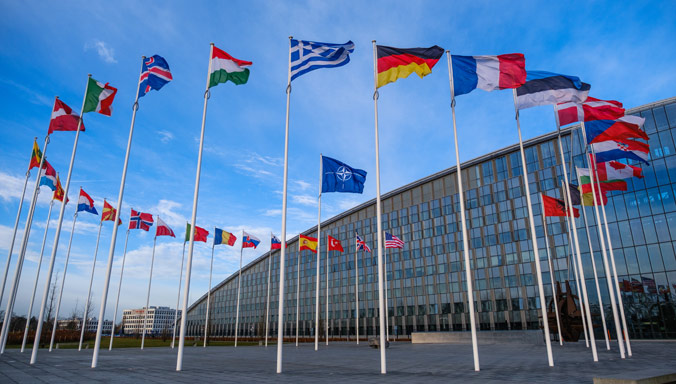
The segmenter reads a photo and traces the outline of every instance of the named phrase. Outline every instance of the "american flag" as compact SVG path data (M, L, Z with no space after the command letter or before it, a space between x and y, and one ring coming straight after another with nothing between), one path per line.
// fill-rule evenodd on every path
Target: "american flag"
M361 250L365 250L367 252L371 252L371 250L366 243L362 240L360 236L355 232L356 238L356 249L357 251Z
M405 243L401 240L395 236L387 232L385 232L385 248L398 248L403 249L403 247Z

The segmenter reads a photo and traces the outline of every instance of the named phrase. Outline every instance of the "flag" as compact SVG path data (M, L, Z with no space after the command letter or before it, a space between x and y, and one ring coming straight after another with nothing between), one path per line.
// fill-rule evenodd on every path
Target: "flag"
M253 62L236 59L224 51L214 46L213 47L211 56L209 88L216 86L216 85L230 81L237 85L245 84L248 80L250 71L248 67L252 65Z
M631 278L631 284L632 292L639 293L644 293L643 284L638 280L634 278Z
M455 96L466 94L477 88L489 91L512 88L516 88L524 84L526 80L525 59L523 54L517 53L492 56L465 56L451 55L454 93Z
M273 233L271 236L271 250L276 249L281 249L281 240L277 238Z
M94 206L94 200L81 188L78 199L77 212L84 211L94 214L98 215L98 213Z
M562 200L558 199L542 194L543 204L543 211L545 217L553 217L557 216L564 217L569 216L569 212L566 208L565 204ZM573 207L573 213L576 218L580 216L579 210Z
M55 189L53 195L53 199L63 202L65 192L60 182L60 180L58 174L57 174L56 178L56 182ZM66 196L66 205L69 201L69 200Z
M301 234L300 236L299 234L299 251L306 250L308 250L312 252L317 253L317 239L312 237L305 236Z
M57 176L56 172L49 162L45 159L43 163L43 166L40 173L40 179L39 186L45 186L49 187L52 191L56 191Z
M600 190L594 179L594 190L597 196L597 202L602 202L605 206L607 203L607 192L612 191L627 191L627 183L623 180L616 180L600 181ZM577 172L581 183L581 190L585 204L583 205L593 205L593 199L590 172L588 168L577 168Z
M593 151L596 155L596 162L607 162L612 160L629 159L640 161L648 164L649 154L649 145L645 143L633 140L626 140L620 141L614 140L610 140L592 144Z
M657 289L655 280L651 278L641 276L642 283L646 288L646 293L652 294L656 294L657 293Z
M574 102L562 103L557 106L557 110L560 126L566 125L580 121L588 122L598 120L614 120L623 117L625 113L622 103L614 100L602 100L591 97L587 97L584 103L580 104Z
M101 217L101 221L115 221L116 209L105 200L104 199L104 203ZM122 225L122 220L118 217L118 225Z
M343 44L326 43L291 39L290 54L291 81L298 77L316 69L340 67L349 63L350 59L349 55L354 51L354 44L351 40Z
M356 237L356 249L357 251L362 250L362 251L371 252L371 250L368 246L361 238L357 233L355 233Z
M109 82L104 84L97 81L90 77L87 89L87 93L85 98L84 113L91 112L97 112L110 117L112 113L112 104L117 91L116 88L109 86Z
M645 122L645 118L628 115L615 120L596 120L585 123L585 131L588 144L612 140L642 139L649 140L648 136L641 128Z
M397 237L387 232L385 232L385 248L397 248L402 249L405 244L404 242Z
M581 82L578 77L564 75L542 71L527 71L527 80L525 84L520 87L516 88L517 100L517 109L523 109L541 105L554 104L569 102L581 103L585 101L588 95L591 85Z
M590 190L588 193L581 194L580 187L570 184L571 188L571 200L573 201L573 205L594 206L594 197ZM607 195L607 191L601 191L597 188L595 188L596 197L596 201L601 205L606 205L608 201ZM575 202L577 198L577 204Z
M260 243L260 239L247 233L243 231L242 248L249 248L251 247L256 248L259 243Z
M146 213L138 212L133 209L131 209L130 221L129 225L129 229L141 229L149 232L150 227L154 223L152 215L150 213Z
M142 97L152 89L159 91L162 87L173 79L168 63L164 58L158 55L154 55L151 57L143 59L142 73L141 73L139 81L138 98Z
M328 242L328 251L335 251L344 252L344 250L341 243L338 239L336 239L331 236L327 236Z
M196 241L207 242L207 238L209 234L209 232L205 229L198 226L195 226L194 241ZM191 224L187 223L186 229L185 240L183 241L187 242L190 241Z
M335 192L362 193L367 172L360 169L355 169L342 162L326 156L322 156L322 192Z
M236 239L237 239L235 235L233 234L218 228L215 228L214 239L214 245L216 245L225 244L230 246L234 246Z
M42 153L40 150L36 140L34 140L34 143L32 152L29 166L29 170L34 168L35 167L39 167L41 161Z
M376 87L378 88L402 78L407 78L410 74L415 72L421 78L431 73L432 69L443 54L444 49L436 45L428 48L406 48L404 49L377 45L377 83Z
M170 236L175 238L176 237L174 232L158 215L157 219L156 236Z
M49 126L48 135L56 131L76 131L80 120L80 116L61 100L56 98ZM80 131L85 131L84 123L80 123Z
M569 182L570 197L571 202L570 200L571 205L581 205L581 199L578 187L577 185L570 183Z
M600 181L625 179L633 177L643 178L642 172L642 168L621 163L617 161L608 161L610 162L596 163L598 175Z

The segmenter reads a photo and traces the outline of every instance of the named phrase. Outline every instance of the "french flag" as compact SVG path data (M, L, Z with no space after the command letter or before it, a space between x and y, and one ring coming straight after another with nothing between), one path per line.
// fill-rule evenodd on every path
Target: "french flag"
M648 135L641 129L645 121L645 118L629 115L620 118L616 120L596 120L585 123L585 126L588 144L612 140L642 139L649 140Z
M466 94L477 88L487 91L521 87L526 81L525 58L523 54L516 53L493 56L467 56L451 55L452 64L454 96Z
M622 142L614 140L610 140L592 144L592 147L595 153L597 163L605 162L622 159L630 159L639 161L648 164L649 154L649 145L645 143L632 140L626 140Z
M94 200L82 189L80 189L80 193L79 195L77 208L77 212L84 211L94 214L98 215L98 213L94 206Z

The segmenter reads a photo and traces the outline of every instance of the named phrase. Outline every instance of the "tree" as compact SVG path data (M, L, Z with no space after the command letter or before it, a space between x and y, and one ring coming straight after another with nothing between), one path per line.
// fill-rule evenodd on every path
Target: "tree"
M45 322L45 326L50 330L53 329L53 323L51 319L56 290L57 290L57 285L59 278L59 271L57 271L55 278L51 287L49 295L50 297L49 301L49 305ZM46 334L43 334L43 337L46 337Z

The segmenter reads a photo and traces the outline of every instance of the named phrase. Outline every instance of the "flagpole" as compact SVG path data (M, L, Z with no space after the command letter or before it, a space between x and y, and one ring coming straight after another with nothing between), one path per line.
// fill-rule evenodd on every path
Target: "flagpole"
M359 278L358 255L358 251L355 245L355 286L356 308L355 324L356 332L356 344L359 345Z
M152 276L153 274L154 258L156 245L157 233L154 238L153 245L149 278L149 281L147 295L147 299L145 308L143 325L141 345L141 350L145 349L144 348L144 343L147 325L147 319L149 307L149 301L151 289Z
M171 347L173 350L174 346L176 337L176 329L178 318L178 310L180 299L182 276L184 262L185 254L185 247L186 243L184 240L182 255L180 271L179 278L179 283L177 297L175 313L173 325L173 331Z
M299 307L300 287L300 272L301 258L302 254L300 248L300 238L299 240L299 247L297 260L296 264L297 274L297 287L296 296L297 300L296 313L296 331L295 346L298 347L299 343L299 313L300 305Z
M316 268L316 295L315 316L315 351L318 350L319 336L319 306L320 274L320 265L321 223L321 206L322 184L322 178L323 168L322 155L320 152L319 173L319 181L318 204L318 213L317 236L317 245ZM328 318L324 320L328 322Z
M128 241L130 230L128 229L126 234L121 267L120 276L118 287L118 290L116 302L114 309L113 316L113 321L109 346L109 350L112 350L113 342L115 331L115 325L121 289L123 279L123 275L126 258L126 253ZM116 220L119 218L116 214ZM115 220L116 226L117 222Z
M43 237L41 248L40 255L38 263L36 270L36 276L30 302L24 334L21 349L21 353L24 352L28 334L30 323L31 316L39 279L39 276L43 258L46 241L49 227L49 222L51 215L54 200L52 199L50 203L47 219L45 225L45 231Z
M100 237L103 221L101 219L99 226L96 243L95 250L94 259L92 265L92 270L91 270L89 287L84 309L82 322L81 329L80 341L79 342L78 351L81 351L85 330L85 326L87 321L87 316L90 302L91 292L93 281L95 269ZM104 200L104 206L105 204L105 198Z
M384 288L385 293L386 315L385 319L386 321L385 327L386 331L386 341L390 342L389 341L389 313L388 292L388 288L387 271L386 273L387 265L387 247L385 247L384 250L384 259L385 261L383 265L383 273L385 277L384 282L385 287Z
M326 298L325 309L326 313L325 320L326 340L326 344L328 347L329 339L329 262L328 264L329 258L329 246L330 244L328 238L328 233L327 236L327 245L325 265L326 281Z
M188 249L188 256L185 281L185 288L182 309L181 326L179 340L179 347L177 359L176 370L181 372L185 339L185 329L189 297L190 284L194 243L194 235L196 228L196 220L200 178L205 130L205 124L208 100L210 95L209 86L210 77L212 65L211 60L214 44L210 43L209 63L206 84L206 89L204 95L204 101L198 157L191 219L191 228Z
M266 313L266 317L265 340L265 346L266 348L268 343L269 329L269 322L270 300L270 289L271 277L272 255L273 252L271 247L269 254L268 261L268 273L267 288ZM271 239L273 235L271 232Z
M550 248L547 231L546 214L545 216L544 199L542 193L540 194L541 206L543 207L542 216L543 226L547 256L548 263L550 275L550 279L552 290L552 297L555 309L557 328L560 345L563 345L563 341L561 331L561 327L559 318L558 301L556 296L555 279L553 270L554 268L550 254ZM572 207L565 205L566 209L572 209ZM545 320L548 321L548 318Z
M240 262L238 280L237 301L236 314L235 337L234 347L237 347L238 338L238 334L239 328L238 329L239 315L240 302L241 284L242 262L244 239L243 230L242 232L242 246L240 249Z
M529 220L532 244L535 260L539 295L541 304L541 308L547 353L549 367L554 366L548 322L545 320L547 319L544 290L542 280L542 276L537 239L537 235L535 229L534 217L533 213L528 176L528 172L520 127L519 114L517 103L516 89L513 89L513 94L519 143L523 170L523 179L529 216Z
M71 248L74 231L76 222L78 215L77 210L74 215L72 228L71 230L64 267L63 276L61 280L61 286L54 316L53 330L52 331L50 344L49 348L49 352L52 351L55 338L55 334L57 329L58 320L58 316L64 288ZM82 190L82 188L79 189Z
M209 283L208 288L207 303L205 323L205 330L203 347L206 348L207 343L208 329L209 324L208 323L209 317L210 301L210 297L212 282L213 261L214 257L215 240L214 238L214 243L212 246L212 250L210 266Z
M451 93L451 104L456 163L456 171L460 208L463 243L467 289L467 297L469 309L471 330L473 352L474 370L479 372L480 368L478 350L478 344L476 330L476 326L473 291L473 285L471 263L471 259L466 222L466 216L464 200L464 195L459 154L456 119L455 116L455 101L453 77L451 58L449 51L446 51L448 65L450 89Z

